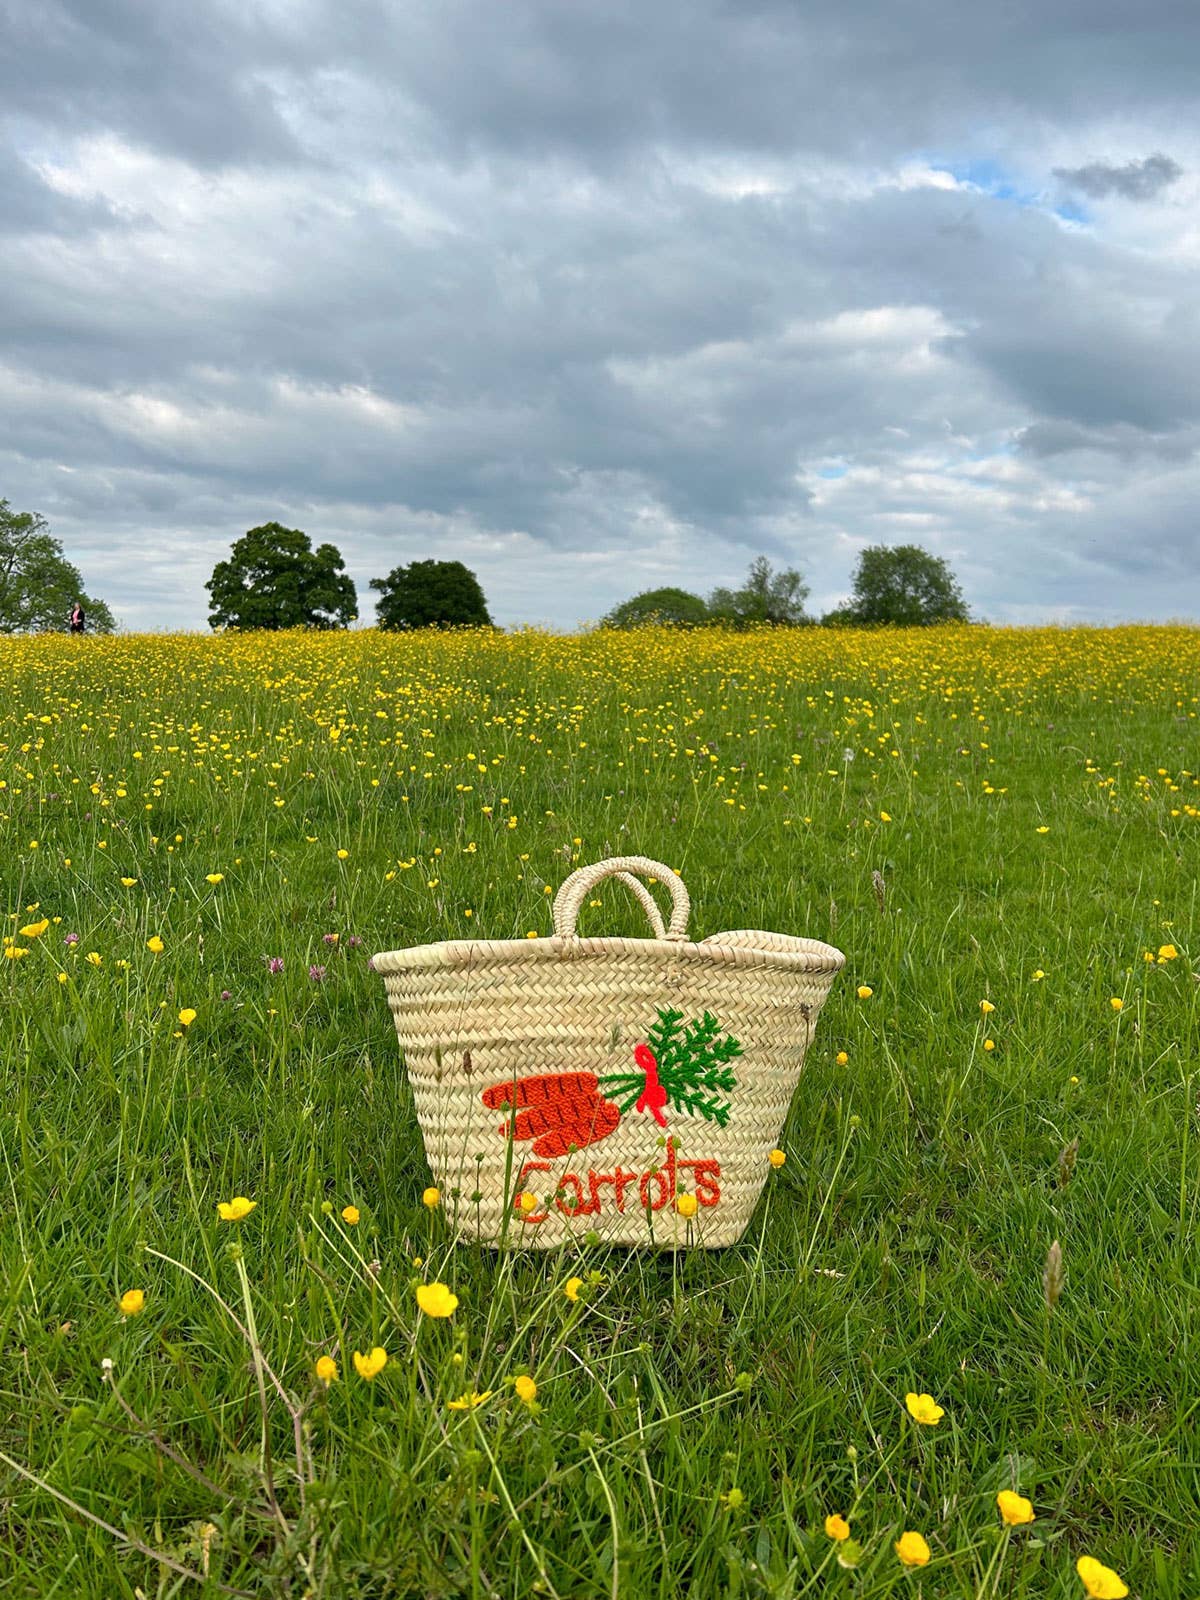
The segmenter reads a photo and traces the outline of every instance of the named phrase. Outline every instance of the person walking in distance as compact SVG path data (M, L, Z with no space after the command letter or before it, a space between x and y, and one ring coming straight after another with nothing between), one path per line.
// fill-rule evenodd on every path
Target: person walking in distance
M72 634L81 634L85 631L86 623L86 616L81 601L77 599L71 611L69 619L69 629Z

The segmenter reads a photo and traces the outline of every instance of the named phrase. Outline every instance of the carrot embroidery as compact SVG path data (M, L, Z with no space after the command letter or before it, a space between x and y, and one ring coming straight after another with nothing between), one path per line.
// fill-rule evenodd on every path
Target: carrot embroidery
M743 1053L739 1041L724 1032L711 1014L684 1024L682 1012L660 1009L646 1040L633 1047L637 1070L601 1076L588 1072L549 1073L509 1080L487 1088L480 1097L488 1109L512 1111L513 1115L499 1126L500 1135L530 1141L536 1158L554 1158L599 1142L613 1132L626 1112L648 1113L661 1128L667 1127L666 1107L725 1126L732 1106L727 1096L737 1085L731 1062Z
M493 1085L482 1093L483 1104L490 1109L512 1109L516 1114L499 1128L501 1135L519 1140L533 1139L533 1153L540 1157L556 1157L599 1141L615 1129L622 1115L618 1107L599 1093L597 1075L585 1071L533 1076Z
M609 1074L599 1080L601 1089L612 1097L621 1112L649 1110L660 1126L666 1127L664 1111L667 1106L726 1126L732 1105L726 1095L736 1088L737 1081L731 1063L743 1053L739 1041L722 1031L716 1018L706 1012L702 1018L684 1024L682 1012L659 1008L658 1019L647 1034L648 1043L636 1046L634 1055L641 1072Z

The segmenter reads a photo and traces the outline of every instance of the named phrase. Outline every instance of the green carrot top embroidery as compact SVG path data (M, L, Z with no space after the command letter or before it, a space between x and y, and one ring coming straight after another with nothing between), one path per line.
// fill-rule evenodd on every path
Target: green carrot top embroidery
M743 1053L739 1041L723 1032L717 1019L706 1011L702 1018L684 1024L681 1011L659 1008L657 1021L647 1033L648 1043L636 1045L634 1055L642 1072L610 1074L599 1079L600 1086L624 1114L633 1107L640 1111L648 1109L660 1126L667 1126L663 1110L667 1104L725 1127L732 1105L726 1096L738 1083L730 1063Z

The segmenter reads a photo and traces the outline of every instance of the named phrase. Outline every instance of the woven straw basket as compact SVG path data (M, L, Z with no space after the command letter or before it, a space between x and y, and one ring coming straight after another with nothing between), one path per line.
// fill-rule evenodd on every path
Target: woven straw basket
M373 964L385 981L431 1168L455 1226L480 1240L547 1248L589 1234L628 1245L725 1247L741 1238L762 1189L818 1015L845 956L816 940L755 931L722 932L695 944L687 939L689 896L670 868L644 857L620 857L579 870L563 882L554 904L554 937L536 940L454 941L376 955ZM578 912L599 881L616 876L634 891L651 924L651 938L583 938L575 933ZM665 928L654 898L635 874L668 886L673 906Z

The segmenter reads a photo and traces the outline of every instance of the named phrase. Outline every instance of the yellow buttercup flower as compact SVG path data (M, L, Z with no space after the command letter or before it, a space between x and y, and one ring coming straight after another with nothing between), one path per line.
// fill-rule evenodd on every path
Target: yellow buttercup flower
M869 986L864 984L859 986L857 990L858 998L865 1000L871 998L873 994L873 989Z
M538 1203L536 1195L528 1191L523 1191L518 1198L518 1203L520 1211L526 1215L530 1215L536 1208Z
M96 967L102 966L102 958L97 951L89 951L86 956L86 961Z
M144 1291L140 1289L130 1289L121 1295L119 1301L119 1308L123 1316L130 1317L138 1315L144 1309Z
M206 875L206 881L211 885L216 885L224 881L224 875L221 873L211 873Z
M7 944L4 948L4 955L7 959L14 960L19 960L24 958L28 953L27 948L18 946L11 944Z
M696 1195L689 1193L680 1193L675 1200L675 1207L679 1215L689 1220L697 1214L698 1202Z
M837 1065L844 1066L848 1064L849 1060L849 1056L847 1052L843 1050L838 1052L835 1058Z
M436 1209L440 1203L440 1190L435 1186L429 1186L423 1191L422 1200L423 1205L431 1210Z
M344 848L339 848L337 852L337 858L340 860L348 859L349 851Z
M44 934L50 925L49 919L45 918L37 922L19 928L19 936L34 939Z
M218 1211L222 1221L240 1221L247 1217L258 1203L243 1196L235 1196L230 1202L218 1202Z
M983 1042L983 1047L984 1051L990 1053L995 1050L996 1046L994 1039L986 1038Z
M328 1387L338 1379L339 1371L336 1360L328 1355L323 1355L316 1360L315 1369L317 1378Z
M824 1527L825 1532L828 1537L838 1542L846 1541L850 1536L850 1528L846 1519L839 1514L831 1514L825 1518Z
M994 1004L988 1000L984 999L979 1002L981 1012L985 1015L991 1014L995 1009Z
M185 1007L180 1010L178 1014L178 1020L181 1026L186 1029L194 1022L198 1014L195 1009Z
M771 1166L776 1169L781 1168L785 1163L787 1158L785 1153L782 1149L776 1148L769 1152L768 1159Z
M534 1379L527 1375L518 1375L514 1381L514 1389L517 1396L524 1404L531 1405L536 1398L538 1387Z
M388 1362L388 1355L384 1348L376 1346L366 1355L362 1354L356 1350L353 1354L353 1363L359 1376L368 1381L372 1381Z
M1076 1565L1077 1572L1091 1600L1122 1600L1129 1592L1128 1587L1115 1571L1091 1556L1084 1555L1078 1558Z
M465 1392L458 1398L448 1402L449 1409L464 1411L475 1408L490 1399L493 1391L480 1392L474 1391Z
M997 1495L997 1505L1004 1522L1010 1526L1019 1526L1033 1522L1035 1518L1032 1501L1011 1490L1002 1490Z
M165 948L164 942L158 935L154 935L146 941L146 948L155 954L162 953Z
M1110 1005L1114 1012L1119 1012L1123 1009L1124 1003L1123 999L1113 996L1110 1000Z
M122 876L120 880L121 884L126 887L132 887L137 883L137 879L132 877Z
M360 1213L358 1208L352 1205L348 1205L342 1209L341 1215L344 1222L351 1226L357 1225L360 1220Z
M938 1424L945 1412L929 1394L909 1392L905 1397L905 1404L910 1415L919 1423L932 1426Z
M1159 947L1157 960L1161 963L1176 959L1179 953L1173 944L1169 943Z
M899 1560L907 1566L925 1566L931 1558L930 1548L924 1537L917 1531L905 1531L894 1547Z
M458 1297L444 1284L439 1282L418 1285L415 1292L419 1308L425 1315L435 1318L449 1318L458 1306Z
M579 1296L579 1291L583 1285L583 1279L579 1277L570 1277L564 1287L564 1295L573 1303L577 1303Z

